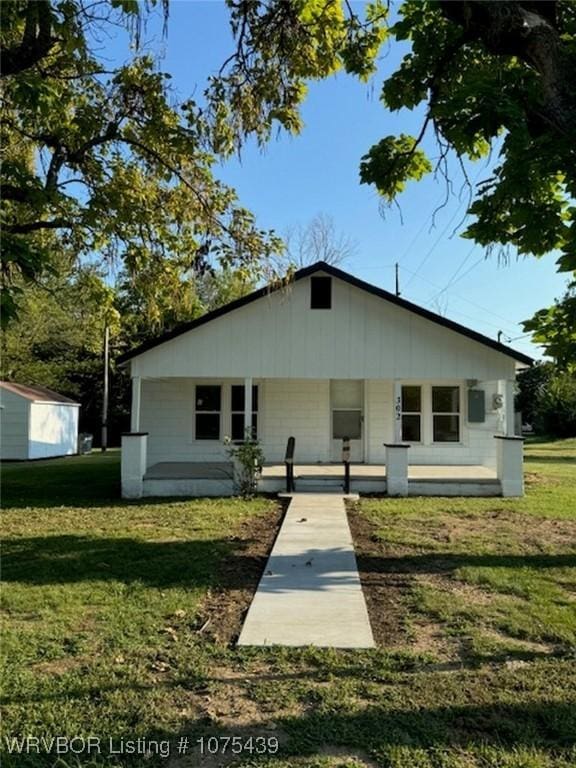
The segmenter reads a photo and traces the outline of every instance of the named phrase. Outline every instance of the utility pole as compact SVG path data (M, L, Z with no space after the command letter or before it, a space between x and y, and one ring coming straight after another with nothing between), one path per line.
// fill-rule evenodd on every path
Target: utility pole
M398 298L400 296L399 281L399 264L397 261L395 264L395 294Z
M108 436L108 415L109 393L109 326L105 325L104 342L104 380L103 395L102 418L101 443L101 448L102 452L105 452L107 448Z

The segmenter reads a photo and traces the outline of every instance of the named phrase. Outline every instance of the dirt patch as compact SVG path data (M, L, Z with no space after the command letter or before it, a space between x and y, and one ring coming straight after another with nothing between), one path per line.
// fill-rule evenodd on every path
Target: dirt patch
M573 547L572 542L576 541L576 523L572 521L536 517L505 509L497 509L479 513L473 516L452 516L442 522L447 542L454 543L475 539L485 539L496 544L509 541L522 550L542 551L542 543L548 548L554 547L554 551L570 551ZM419 521L423 526L425 521Z
M467 605L488 606L494 602L494 593L477 586L454 579L446 575L439 575L417 574L415 577L415 584L454 596L462 603Z
M201 607L197 622L197 631L219 644L231 645L237 640L247 611L257 587L284 516L287 505L283 500L278 502L274 509L244 521L235 529L229 540L233 546L231 554L223 559L217 574L218 587L211 589ZM243 578L238 578L240 572Z
M350 749L338 746L329 745L325 745L318 750L318 756L333 758L337 761L333 764L339 768L378 768L379 764L370 758L363 750L355 749Z
M40 674L54 676L62 675L79 669L89 664L91 658L85 656L79 657L67 657L59 659L43 661L32 665L31 669Z
M482 632L485 637L497 643L505 645L518 651L535 656L552 656L561 652L561 648L551 643L537 642L524 639L516 638L497 630L494 628L483 628Z
M391 538L388 542L382 540L383 552L396 557L421 553L429 555L447 552L454 554L475 552L479 543L486 553L538 554L549 551L559 554L573 552L573 543L576 539L576 522L570 520L543 518L525 514L503 507L496 506L492 509L476 512L454 514L448 510L444 513L438 513L433 516L410 516L409 521L391 518L387 526Z
M412 626L412 633L413 639L410 645L411 650L421 654L425 654L434 656L438 664L443 665L461 661L461 644L458 638L448 636L441 624L429 619L426 622L422 621L413 621Z
M371 561L374 557L381 557L384 549L383 544L375 535L376 528L353 507L348 506L348 518L351 529L362 587L366 600L374 639L378 645L394 648L407 645L410 638L407 623L408 614L407 599L410 593L413 579L408 573L380 572L373 569Z

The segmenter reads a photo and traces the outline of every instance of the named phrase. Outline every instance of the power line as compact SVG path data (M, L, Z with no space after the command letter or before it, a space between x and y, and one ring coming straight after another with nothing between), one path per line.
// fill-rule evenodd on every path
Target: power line
M416 270L406 286L407 289L413 279L420 271L434 251L442 239L461 209L464 204L464 201L462 201L449 220L434 243L422 259Z
M504 322L509 327L519 326L519 323L506 318L479 304L461 295L450 292L450 296L454 298L469 304L486 313ZM435 283L402 265L400 268L438 291L426 303L431 303L438 296L448 291L448 283L443 289ZM451 279L453 285L462 279L481 263L485 261L485 257L483 255L480 259L473 263L469 269L456 280L453 280L454 274ZM382 269L391 269L395 267L394 263L382 264L384 265L362 267L363 271L370 271ZM454 310L455 313L474 321L484 323L500 330L502 326L487 322ZM419 302L414 299L408 299L418 304ZM473 250L472 248L466 257L468 257ZM466 258L459 268L460 269L466 261ZM404 288L403 293L406 297Z
M455 281L457 276L461 270L465 265L477 246L475 242L466 255L464 259L453 274L449 279L447 283L440 293L432 298L435 298L448 289Z
M403 260L410 251L421 235L427 225L429 220L442 203L443 198L441 198L435 206L431 209L430 214L426 217L424 219L421 226L412 240L401 256L399 257L398 262L399 263Z
M518 323L505 318L489 309L467 298L457 294L452 293L451 295L455 298L459 299L503 321L510 326L517 326ZM442 291L439 286L428 279L414 273L413 274L414 276L438 290ZM411 271L405 267L403 268L407 271Z

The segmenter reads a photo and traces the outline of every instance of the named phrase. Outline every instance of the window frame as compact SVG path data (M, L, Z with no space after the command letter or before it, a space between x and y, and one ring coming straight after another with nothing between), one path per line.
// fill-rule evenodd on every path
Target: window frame
M420 445L424 444L423 436L424 432L423 428L424 424L424 388L422 384L401 384L400 393L400 422L401 442L413 445ZM418 389L420 393L420 411L405 411L403 407L403 390L406 388L411 388ZM409 440L404 438L404 423L403 425L404 416L419 416L419 428L420 440Z
M222 384L214 384L195 384L194 393L194 440L205 442L220 442L222 438L223 408L223 388ZM198 389L202 387L207 388L217 388L219 391L219 410L198 409ZM202 437L198 435L198 415L218 415L218 437Z
M243 394L243 405L241 410L235 410L233 407L233 391L234 387L239 387L244 390L245 384L230 384L230 433L231 439L234 444L241 444L244 440L246 425L244 402L245 390ZM252 384L252 425L256 424L256 430L253 429L253 439L258 439L259 421L258 417L260 396L258 384ZM244 426L242 438L234 438L233 433L233 417L236 415L242 415L244 418ZM256 402L256 408L253 407Z
M458 384L430 384L430 397L431 445L453 445L462 443L462 387ZM447 416L456 417L458 426L457 435L457 439L453 440L439 440L435 439L435 416ZM457 397L458 411L438 411L434 410L434 389L453 389L457 390Z

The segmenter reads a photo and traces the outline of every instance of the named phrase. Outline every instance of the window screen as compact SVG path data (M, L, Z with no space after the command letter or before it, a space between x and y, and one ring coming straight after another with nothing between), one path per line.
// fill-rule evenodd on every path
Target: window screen
M339 410L333 412L333 439L342 439L346 437L353 439L361 439L361 411L357 410Z
M329 277L311 277L311 309L331 309L331 293L332 279Z

